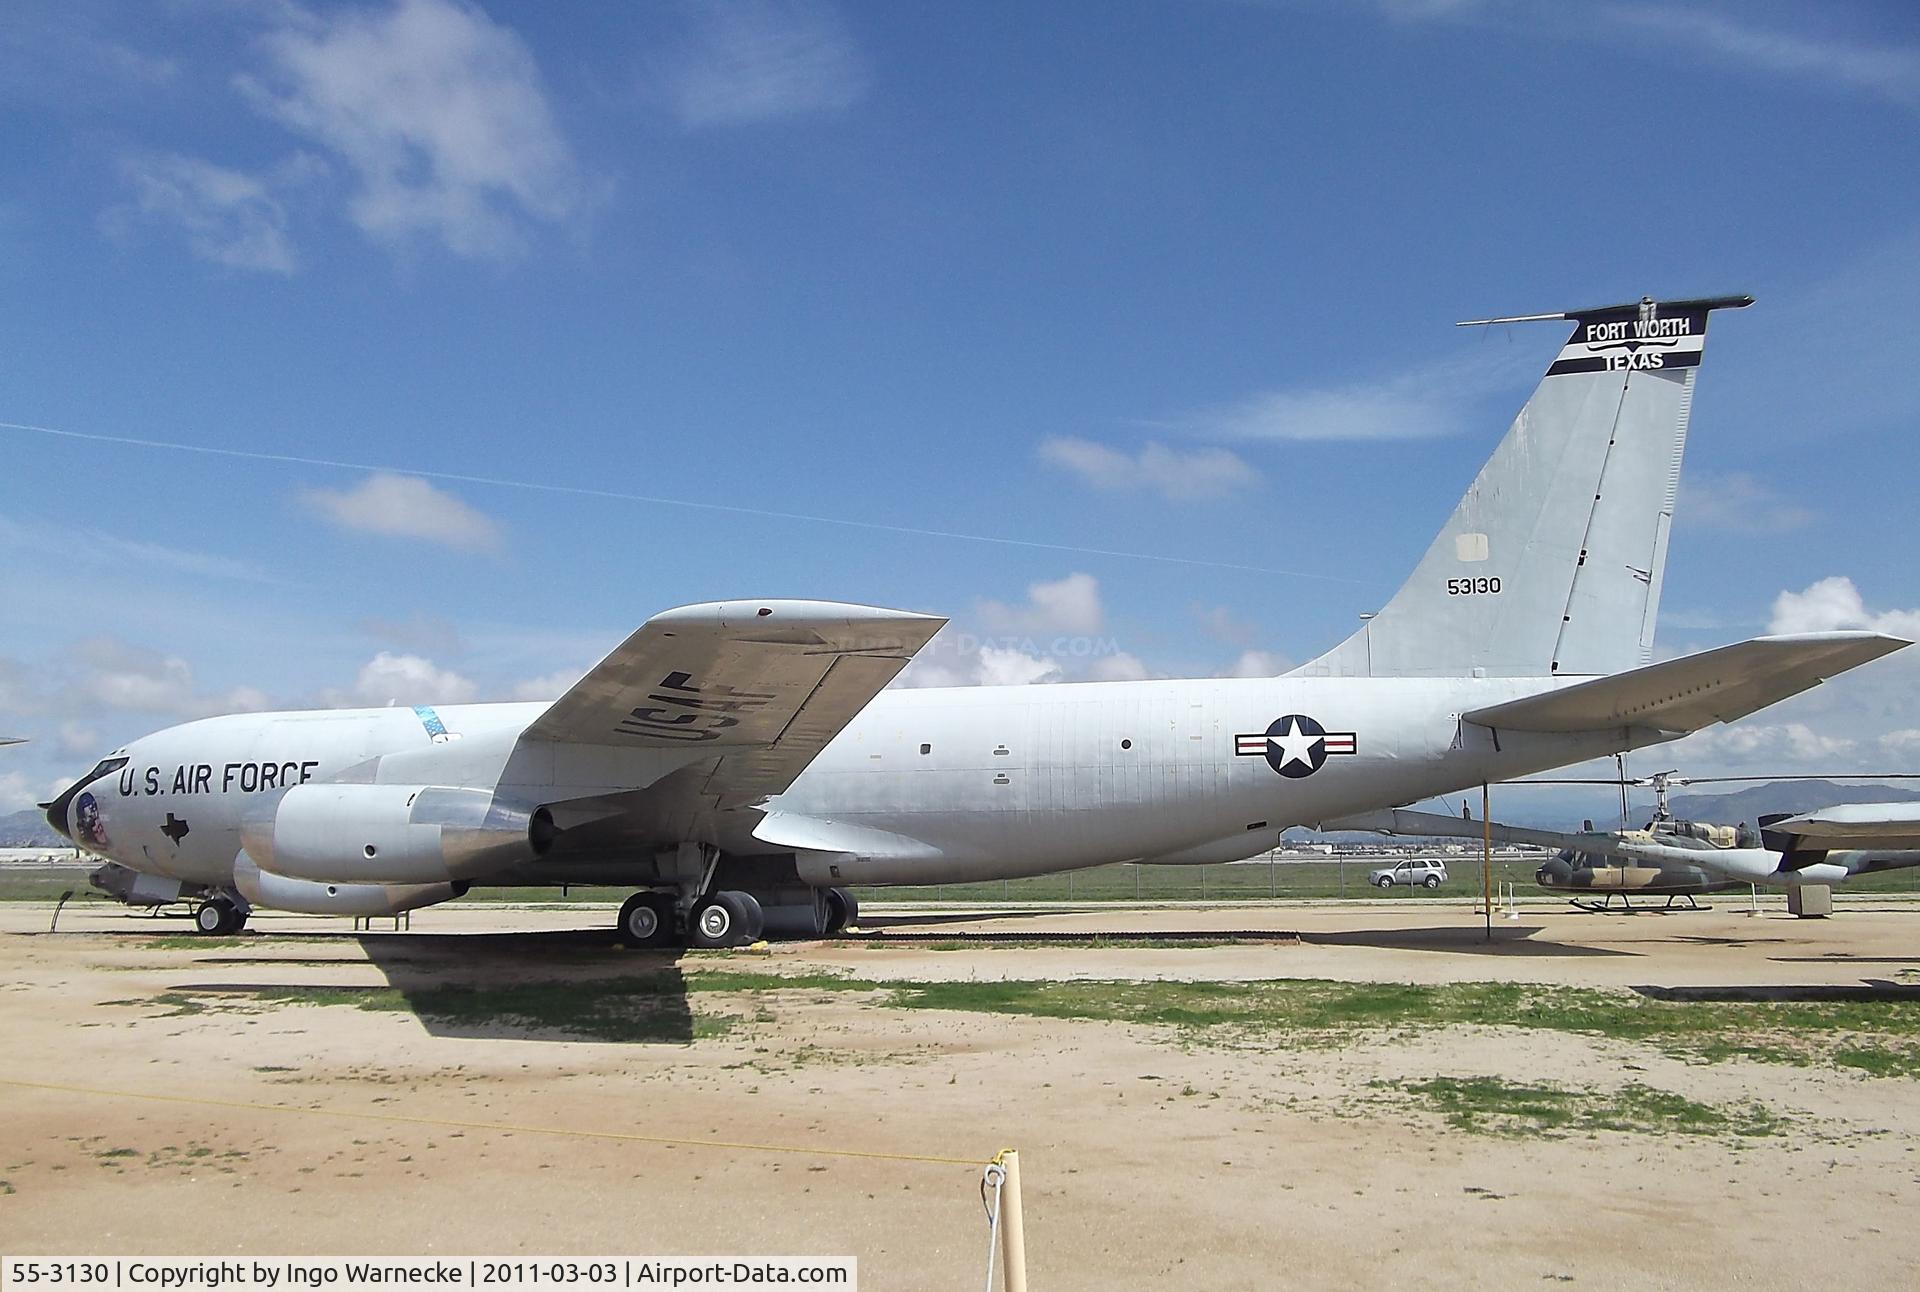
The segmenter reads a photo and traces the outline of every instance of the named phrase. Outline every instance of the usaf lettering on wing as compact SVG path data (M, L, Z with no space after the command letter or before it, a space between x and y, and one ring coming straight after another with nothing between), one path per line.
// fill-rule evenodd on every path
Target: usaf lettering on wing
M763 708L776 699L775 694L743 691L724 685L700 685L685 671L671 672L645 697L650 703L635 707L616 727L617 733L698 742L718 740L725 730L739 725L739 714Z

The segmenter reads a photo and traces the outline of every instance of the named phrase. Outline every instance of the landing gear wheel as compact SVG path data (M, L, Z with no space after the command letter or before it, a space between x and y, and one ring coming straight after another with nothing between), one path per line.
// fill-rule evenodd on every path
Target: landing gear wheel
M631 948L655 948L670 945L675 941L674 904L671 896L663 893L644 891L632 895L622 906L618 921L618 933L621 943Z
M1423 882L1424 887L1431 889L1439 888L1441 882L1438 876L1428 875Z
M825 895L826 919L823 932L827 936L837 935L857 922L858 904L854 895L845 888L828 888Z
M716 948L743 946L758 940L764 929L764 915L757 900L751 894L735 891L721 891L714 894L693 909L689 940L697 947Z
M245 924L246 914L234 903L224 898L213 898L201 903L194 913L196 929L201 935L216 936L237 933Z

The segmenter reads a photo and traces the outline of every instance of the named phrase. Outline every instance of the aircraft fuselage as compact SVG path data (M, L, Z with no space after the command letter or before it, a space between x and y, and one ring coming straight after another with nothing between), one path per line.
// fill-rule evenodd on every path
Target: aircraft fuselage
M1280 830L1532 772L1661 738L1656 732L1615 730L1567 735L1499 732L1460 722L1459 713L1540 691L1541 679L1280 678L1102 683L884 691L781 793L762 806L729 806L693 823L637 821L623 839L586 850L564 848L497 878L506 883L609 882L648 849L696 836L734 856L793 853L835 858L816 883L892 884L997 878L1123 861L1226 862L1271 848ZM714 742L667 751L594 746L529 746L520 736L547 706L531 703L231 715L170 727L119 750L127 764L87 786L66 807L75 841L136 870L207 885L231 884L245 814L293 785L340 780L479 787L525 807L625 793L732 751Z

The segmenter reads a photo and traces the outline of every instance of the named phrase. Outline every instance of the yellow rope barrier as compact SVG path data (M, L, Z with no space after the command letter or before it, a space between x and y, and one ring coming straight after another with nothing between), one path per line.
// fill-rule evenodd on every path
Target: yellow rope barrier
M982 1165L981 1159L867 1150L669 1137L614 1131L470 1121L386 1113L214 1099L205 1097L103 1089L0 1078L0 1086L51 1093L137 1100L243 1111L304 1114L373 1122L441 1128L544 1135L661 1145L974 1167Z

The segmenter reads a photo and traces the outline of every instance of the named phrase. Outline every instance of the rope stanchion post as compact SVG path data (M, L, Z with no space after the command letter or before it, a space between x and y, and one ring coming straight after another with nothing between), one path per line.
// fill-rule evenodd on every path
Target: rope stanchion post
M1004 1292L1027 1292L1027 1286L1019 1156L1017 1150L1006 1150L998 1160L1005 1173L998 1224L1000 1231Z
M1005 1180L1005 1170L997 1157L984 1168L981 1187L982 1197L989 1222L989 1240L987 1252L984 1292L993 1292L996 1268L999 1263L1000 1249L1002 1202Z

